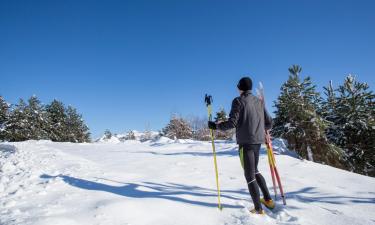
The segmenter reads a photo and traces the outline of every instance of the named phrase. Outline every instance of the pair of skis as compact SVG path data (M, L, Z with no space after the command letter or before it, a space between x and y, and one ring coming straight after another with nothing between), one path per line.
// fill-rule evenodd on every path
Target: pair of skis
M276 163L274 155L272 148L272 144L271 137L268 130L267 132L266 130L266 141L268 161L269 163L272 179L274 192L275 194L275 200L277 195L276 181L277 181L280 192L283 202L284 205L286 205L286 202L284 193L279 174L276 165ZM215 174L218 196L218 207L221 211L223 208L220 199L220 189L218 175L218 170L216 157L216 153L214 141L213 131L214 130L210 129L210 133L213 152L214 164L215 170ZM208 113L208 117L209 121L212 121L212 96L206 94L205 97L205 102L207 107ZM257 91L258 96L264 105L265 100L264 99L264 92L262 83L261 82Z
M279 187L281 198L282 196L283 204L286 205L286 201L281 181L276 165L276 161L274 156L271 137L269 132L267 129L266 134L266 141L267 155L273 184L273 187L275 195L275 201L277 197L277 186ZM265 108L265 104L264 91L262 83L260 81L259 86L259 88L257 88L257 94L263 105ZM277 185L276 183L277 180Z
M277 179L278 186L280 190L280 194L282 198L284 206L285 204L286 206L286 201L281 181L276 165L276 163L274 155L272 148L272 143L269 131L267 131L266 136L267 142L266 144L267 148L267 152L268 160L272 178L274 192L275 194L275 199L277 198L277 194L276 181Z

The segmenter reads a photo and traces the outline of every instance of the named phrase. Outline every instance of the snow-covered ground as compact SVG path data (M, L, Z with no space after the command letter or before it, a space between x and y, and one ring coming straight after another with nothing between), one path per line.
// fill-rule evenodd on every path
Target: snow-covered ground
M287 206L283 206L281 200L277 200L278 206L272 211L267 210L267 216L252 216L247 212L252 206L237 153L237 146L233 143L217 142L220 187L222 191L223 212L217 209L217 200L213 161L210 143L186 140L174 141L164 138L157 141L140 142L136 141L127 141L119 143L100 143L88 144L54 143L47 141L31 141L19 143L0 143L0 225L16 224L67 225L83 224L92 225L155 224L159 225L198 224L204 225L235 224L323 224L331 225L356 224L375 224L375 179L307 161L301 161L284 149L281 141L275 141L275 147L281 154L275 155L287 198ZM272 194L272 184L265 153L263 148L259 167L266 179Z

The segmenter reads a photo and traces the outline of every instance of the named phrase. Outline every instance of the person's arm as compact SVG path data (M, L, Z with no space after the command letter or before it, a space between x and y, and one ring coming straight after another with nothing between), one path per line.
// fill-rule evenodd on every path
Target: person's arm
M265 108L264 109L264 113L265 125L265 129L266 131L271 129L272 127L272 118L269 114Z
M232 105L228 120L217 124L217 128L221 130L228 130L236 127L238 123L242 106L241 102L239 98L235 98L232 103Z

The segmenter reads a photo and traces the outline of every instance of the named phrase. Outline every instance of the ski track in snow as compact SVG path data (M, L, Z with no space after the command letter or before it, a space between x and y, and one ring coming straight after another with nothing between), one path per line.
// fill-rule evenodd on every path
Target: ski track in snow
M294 154L285 149L282 141L275 141L276 160L287 198L287 206L282 205L281 199L277 199L277 207L271 211L266 209L267 216L250 215L249 211L252 205L238 157L235 143L217 142L217 152L221 193L221 201L224 207L223 211L217 210L217 196L211 148L210 143L187 140L174 141L162 139L154 142L128 141L124 143L101 143L89 144L55 143L48 141L33 141L0 144L0 225L44 225L55 224L68 225L85 224L89 225L122 224L136 225L151 224L200 224L205 225L216 224L283 224L287 225L302 224L375 224L375 179L307 161L297 159ZM272 196L274 195L266 156L263 149L260 159L259 168L266 180Z

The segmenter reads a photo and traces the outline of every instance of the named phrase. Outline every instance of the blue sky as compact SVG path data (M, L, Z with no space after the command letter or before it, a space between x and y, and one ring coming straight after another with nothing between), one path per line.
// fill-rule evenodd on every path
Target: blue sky
M271 102L276 99L281 85L288 77L288 67L294 63L302 66L304 75L310 75L320 89L331 80L337 85L349 73L355 74L359 80L368 82L373 90L375 70L375 5L374 1L275 1L230 1L214 0L106 1L22 1L0 0L0 93L9 102L16 103L19 98L28 98L35 93L45 104L55 98L75 107L81 112L95 138L107 128L115 132L122 132L131 129L144 130L148 123L153 130L162 129L166 124L173 112L186 116L192 115L205 116L206 110L203 100L205 92L214 95L214 106L216 110L222 105L228 112L232 99L237 95L236 84L243 75L249 75L256 85L260 80L264 83L269 111L273 111Z

